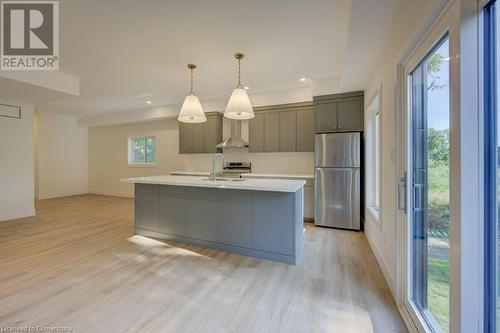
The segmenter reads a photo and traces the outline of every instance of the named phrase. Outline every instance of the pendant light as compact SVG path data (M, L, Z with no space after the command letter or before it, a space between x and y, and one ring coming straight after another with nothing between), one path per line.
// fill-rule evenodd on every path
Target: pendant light
M243 59L244 55L243 53L237 53L233 56L238 60L238 83L235 89L234 89L230 98L224 114L224 117L231 119L241 120L246 119L250 119L255 116L248 95L246 91L243 87L241 83L241 59Z
M178 116L178 121L186 123L199 123L206 122L207 120L198 97L194 95L193 86L193 72L197 65L191 64L187 65L191 72L191 83L189 95L185 99L182 106L181 110Z

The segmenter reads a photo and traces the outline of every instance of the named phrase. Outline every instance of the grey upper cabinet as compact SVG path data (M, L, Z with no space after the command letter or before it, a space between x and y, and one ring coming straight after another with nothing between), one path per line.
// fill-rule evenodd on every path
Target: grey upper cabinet
M315 108L316 130L317 133L323 133L349 131L364 131L364 125L363 118L364 112L364 91L358 91L356 92L319 96L314 97Z
M179 154L186 154L214 153L216 150L215 146L222 141L222 131L223 125L222 123L223 119L221 114L216 112L206 114L207 121L203 123L179 123Z
M297 118L296 145L297 143L296 151L303 152L314 152L314 109L312 108L306 109L297 111Z
M285 152L296 151L297 144L296 140L297 136L297 111L289 111L287 112L280 112L279 132L280 142L280 151Z
M249 152L264 152L264 146L265 148L264 139L264 129L265 113L255 113L255 117L249 121Z
M216 153L216 145L222 142L223 132L223 123L222 116L215 115L217 116L211 116L207 117L207 121L204 125L204 153Z
M179 153L184 154L188 154L193 153L193 124L179 122Z
M316 130L317 133L322 133L336 131L337 129L337 120L338 104L335 102L315 102L315 108Z
M314 110L313 103L309 102L303 103L295 103L254 108L255 116L249 123L249 142L250 152L279 152L314 151Z
M249 121L249 146L250 152L276 152L280 151L280 141L279 132L280 116L278 112L256 112L254 118Z
M280 114L276 112L265 113L264 132L264 152L280 152L280 134L279 130L280 124Z
M338 123L337 128L342 131L363 130L363 99L357 98L350 100L342 101L338 103L338 112L337 116L338 118Z
M207 123L194 123L196 124L192 124L193 130L193 134L192 132L193 138L193 146L192 153L198 154L206 152L205 151L204 139L205 125Z

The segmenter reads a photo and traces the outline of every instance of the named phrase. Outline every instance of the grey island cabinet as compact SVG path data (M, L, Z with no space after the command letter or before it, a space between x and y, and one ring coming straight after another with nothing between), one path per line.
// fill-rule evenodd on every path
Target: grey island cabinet
M295 264L300 256L303 244L303 187L305 182L301 180L247 179L236 181L221 180L214 181L206 180L199 176L154 176L122 179L121 182L135 183L135 232L140 235L191 244L244 255L291 264Z

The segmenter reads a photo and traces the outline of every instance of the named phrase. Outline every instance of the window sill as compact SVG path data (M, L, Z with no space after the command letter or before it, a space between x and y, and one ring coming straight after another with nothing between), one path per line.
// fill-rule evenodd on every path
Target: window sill
M379 218L380 210L374 206L367 206L368 210L372 216L378 222L379 222Z
M134 168L157 168L159 167L155 164L136 163L135 163L128 163L127 167Z

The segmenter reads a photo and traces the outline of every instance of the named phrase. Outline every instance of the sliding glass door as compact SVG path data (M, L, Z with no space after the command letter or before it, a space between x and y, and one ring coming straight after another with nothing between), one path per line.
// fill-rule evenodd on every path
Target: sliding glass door
M411 288L411 300L429 326L439 327L444 331L448 331L449 321L449 119L450 111L449 58L449 38L445 35L433 48L422 61L409 75L409 83L411 94L411 111L412 183L411 200L412 204L410 238Z
M457 165L452 163L453 147L452 137L453 121L457 111L456 94L458 87L456 83L458 45L457 40L458 12L457 7L453 5L444 14L404 65L405 105L406 110L403 133L406 142L403 156L407 195L405 221L404 261L405 271L404 305L416 325L421 331L446 332L450 331L450 244L452 216L452 197L451 184Z

